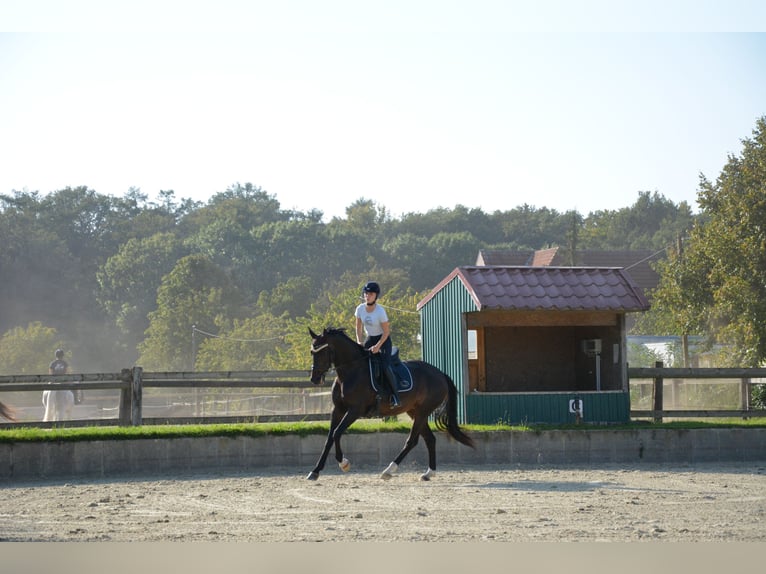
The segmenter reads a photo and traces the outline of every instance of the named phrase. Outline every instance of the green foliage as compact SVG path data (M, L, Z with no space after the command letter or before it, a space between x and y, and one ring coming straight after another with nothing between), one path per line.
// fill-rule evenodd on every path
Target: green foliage
M757 409L766 409L766 384L759 384L753 386L752 390L751 403L752 408Z
M43 374L48 373L48 367L54 356L54 351L58 348L66 349L66 345L59 337L55 328L45 326L39 322L29 323L26 328L16 327L3 334L0 340L0 374L6 375L23 374Z
M639 192L639 197L632 206L614 211L599 211L589 214L584 223L584 227L580 236L583 249L601 249L605 245L614 250L661 249L675 242L676 237L690 227L694 219L690 206L685 201L677 205L658 193Z
M241 311L239 291L219 267L203 255L191 255L180 259L171 273L164 277L157 296L157 310L149 314L150 324L147 330L147 337L139 346L139 364L147 370L176 371L193 369L191 337L193 325L207 332L215 333L227 318L240 316Z
M713 183L702 177L698 196L703 215L691 230L682 250L678 250L660 265L661 283L654 295L654 324L681 334L706 334L709 346L716 343L728 346L727 361L719 366L758 366L766 360L766 222L766 118L760 118L751 138L743 141L743 151L740 157L731 156L717 180Z
M212 336L198 332L197 338L205 337L196 351L196 369L202 371L221 371L274 370L281 368L278 359L280 352L285 346L285 336L289 323L286 315L278 317L268 314L263 314L256 317L233 321L232 327Z
M656 362L661 361L665 362L664 357L643 345L630 342L627 347L627 360L630 367L643 368L654 367ZM674 365L663 365L666 367L670 367Z
M130 239L121 245L117 253L109 258L97 274L100 289L97 298L107 315L121 331L134 349L148 326L148 314L155 308L157 291L165 274L171 271L184 252L180 243L173 233L159 233L149 237L138 239Z
M460 205L392 218L385 208L363 197L347 207L346 216L323 224L320 211L282 210L275 196L250 183L236 184L212 196L206 204L176 198L173 190L160 190L155 201L133 188L122 197L106 196L86 187L66 188L45 195L29 191L0 196L0 302L0 332L37 322L55 329L77 352L79 367L92 370L117 370L137 363L159 369L189 369L195 350L199 366L219 364L305 366L308 324L317 330L330 325L352 328L358 287L373 276L386 287L382 302L390 311L394 340L404 358L420 357L418 301L457 266L473 264L480 249L499 247L526 250L562 245L575 254L576 250L656 246L686 227L691 216L686 205L676 206L658 194L640 193L635 205L615 212L604 211L583 215L526 205L510 210L490 213ZM255 352L245 342L227 348L225 338L249 340L282 330L285 338L273 348L257 344ZM217 337L201 337L192 350L192 325ZM186 257L200 263L195 272Z

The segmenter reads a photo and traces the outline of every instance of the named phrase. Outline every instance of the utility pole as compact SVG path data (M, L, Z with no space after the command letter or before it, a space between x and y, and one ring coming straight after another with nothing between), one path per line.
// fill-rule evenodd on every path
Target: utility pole
M690 359L688 341L688 334L684 331L681 338L683 361L683 368L689 368L690 364ZM680 232L677 237L677 243L678 261L680 265L683 260L683 246L682 237Z
M191 367L191 371L195 371L196 359L196 324L192 324L192 334L191 338L192 350L191 357L192 355Z

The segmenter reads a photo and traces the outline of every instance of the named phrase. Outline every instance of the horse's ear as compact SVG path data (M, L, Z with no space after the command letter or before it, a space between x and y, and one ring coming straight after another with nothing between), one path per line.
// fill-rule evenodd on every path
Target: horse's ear
M318 335L314 333L312 329L309 326L309 333L312 339L317 339L318 337Z

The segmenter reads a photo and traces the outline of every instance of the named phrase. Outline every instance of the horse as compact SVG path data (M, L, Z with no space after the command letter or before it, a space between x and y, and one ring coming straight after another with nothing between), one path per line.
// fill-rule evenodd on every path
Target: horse
M0 403L0 416L12 422L17 421L14 410L10 407L1 402Z
M74 405L74 395L72 391L68 390L44 390L42 398L42 403L45 408L43 422L54 421L60 421L70 419Z
M307 480L317 480L324 466L331 447L335 445L335 457L342 471L350 471L350 462L343 455L340 441L344 432L360 417L393 416L406 412L414 422L402 450L380 475L381 479L390 479L404 458L418 443L419 437L423 438L428 451L428 468L420 478L427 481L434 476L436 469L435 436L429 425L429 416L439 409L435 416L436 428L447 432L450 437L467 446L475 448L473 439L464 433L457 423L457 389L451 378L433 365L419 360L402 362L410 374L411 388L399 390L401 405L392 408L387 401L382 400L375 387L372 353L354 341L345 333L345 329L325 328L322 334L318 335L308 328L312 341L311 352L313 359L310 381L316 385L325 383L325 374L334 364L337 375L333 383L331 392L333 404L330 427L323 450L314 469L307 476Z

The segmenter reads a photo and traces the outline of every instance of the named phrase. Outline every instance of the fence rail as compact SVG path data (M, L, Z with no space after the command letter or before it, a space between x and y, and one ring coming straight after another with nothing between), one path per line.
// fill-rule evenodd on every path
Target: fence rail
M309 380L308 372L299 370L285 371L157 372L144 372L140 366L129 369L123 369L118 373L92 373L57 375L22 375L0 376L0 401L5 392L41 392L47 390L120 390L117 424L125 426L138 426L144 424L228 423L312 420L327 420L330 413L212 416L203 414L196 416L146 416L143 400L144 389L161 388L199 389L204 388L281 389L316 388ZM651 418L660 423L664 418L753 417L766 417L766 410L751 410L750 399L753 379L766 378L766 368L665 368L658 362L653 368L628 368L629 379L652 379L652 409L630 410L630 418ZM663 387L666 380L681 380L685 379L736 379L740 386L740 408L728 410L714 409L664 409ZM113 418L105 420L91 419L50 422L26 421L16 423L0 422L0 427L29 426L51 427L57 426L107 425L116 423Z
M760 409L751 409L750 400L754 379L766 378L766 368L664 368L662 362L656 362L655 367L643 368L628 368L628 379L652 379L653 391L653 408L648 410L630 410L630 418L653 418L655 422L662 422L663 418L721 418L734 417L745 418L766 417L766 410ZM695 409L681 410L664 408L664 382L668 379L676 380L691 379L705 379L709 380L722 379L737 379L740 386L740 409Z
M145 424L225 423L312 420L327 420L330 413L314 414L277 414L242 416L144 417L143 392L149 388L172 388L191 389L210 388L281 389L316 388L309 380L309 372L300 370L269 371L171 372L144 372L140 366L129 369L124 369L119 373L98 373L55 375L22 375L0 376L0 400L5 392L42 392L48 390L81 390L86 392L96 390L120 390L117 424L124 426L138 426ZM114 424L114 419L104 420L88 419L50 422L26 421L15 423L2 423L1 427L26 426L69 426Z

